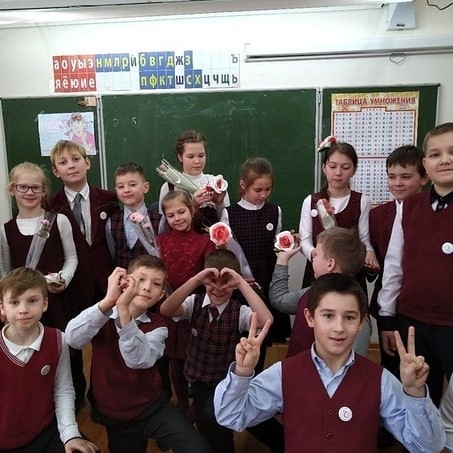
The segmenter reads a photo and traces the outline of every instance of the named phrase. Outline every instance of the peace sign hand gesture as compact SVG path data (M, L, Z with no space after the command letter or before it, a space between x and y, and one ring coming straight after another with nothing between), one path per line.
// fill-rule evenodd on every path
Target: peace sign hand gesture
M412 326L408 329L407 352L398 331L394 331L396 345L400 360L400 377L405 393L413 397L425 397L425 390L424 386L429 373L429 367L423 356L416 356L415 351L415 330Z
M252 375L259 358L260 352L260 347L268 331L271 324L271 320L267 320L260 333L256 337L257 323L257 317L256 313L252 313L251 321L248 338L242 337L236 347L235 355L236 357L236 367L234 373L239 376L248 377Z

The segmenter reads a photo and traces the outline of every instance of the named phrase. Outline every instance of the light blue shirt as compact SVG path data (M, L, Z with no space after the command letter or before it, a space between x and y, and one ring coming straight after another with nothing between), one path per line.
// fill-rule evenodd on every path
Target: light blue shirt
M278 362L254 377L241 377L234 374L235 363L231 364L226 378L217 385L215 392L214 401L215 413L218 423L236 431L241 431L250 426L254 426L266 420L283 411L282 378L281 362ZM445 434L439 412L432 402L428 395L423 398L413 398L404 393L401 383L387 370L383 369L381 380L380 422L412 453L438 453L444 446L446 441ZM311 355L317 370L329 396L333 395L341 383L355 359L353 350L345 365L333 374L326 364L316 353L312 346ZM301 391L310 391L305 388L301 384Z

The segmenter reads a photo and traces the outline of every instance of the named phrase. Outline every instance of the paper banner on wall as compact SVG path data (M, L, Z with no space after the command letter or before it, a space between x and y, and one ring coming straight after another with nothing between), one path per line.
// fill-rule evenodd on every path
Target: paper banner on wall
M380 204L393 199L388 188L386 170L386 158L395 148L405 145L417 145L417 129L419 109L419 91L411 92L351 93L338 93L332 94L332 104L331 114L332 134L340 141L349 143L355 147L359 160L357 171L351 182L352 189L370 196L373 204Z
M96 143L94 131L94 112L73 112L69 113L38 114L38 127L40 146L40 150L41 156L49 156L52 148L59 140L71 140L81 145L85 148L87 155L96 155Z

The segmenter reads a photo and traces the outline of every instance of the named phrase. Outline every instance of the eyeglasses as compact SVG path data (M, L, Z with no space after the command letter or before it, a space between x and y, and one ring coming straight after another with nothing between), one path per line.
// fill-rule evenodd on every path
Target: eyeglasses
M26 193L30 190L30 188L33 193L38 194L44 192L44 187L41 185L34 185L20 184L16 184L15 187L18 192L22 193Z

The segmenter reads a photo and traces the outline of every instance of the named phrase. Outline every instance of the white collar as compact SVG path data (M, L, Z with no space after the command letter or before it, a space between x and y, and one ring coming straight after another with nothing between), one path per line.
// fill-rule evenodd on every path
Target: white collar
M219 313L219 317L227 307L228 306L231 299L229 299L222 304L218 305L211 302L207 294L205 294L202 305L202 309L203 308L207 306L214 306L218 309Z
M89 186L87 182L84 187L78 192L74 191L71 189L65 186L64 189L66 195L68 199L71 203L75 201L74 200L77 194L80 193L84 199L84 200L88 200L89 198Z
M35 351L39 351L43 338L44 332L44 328L42 324L38 321L39 334L37 338L29 345L19 345L11 341L5 336L5 332L8 328L8 324L3 328L1 333L4 341L8 349L13 356L17 357L23 350L27 349L31 349Z
M266 202L263 202L256 204L251 203L243 198L241 198L241 199L237 204L243 208L247 210L258 210L262 209L265 203Z

